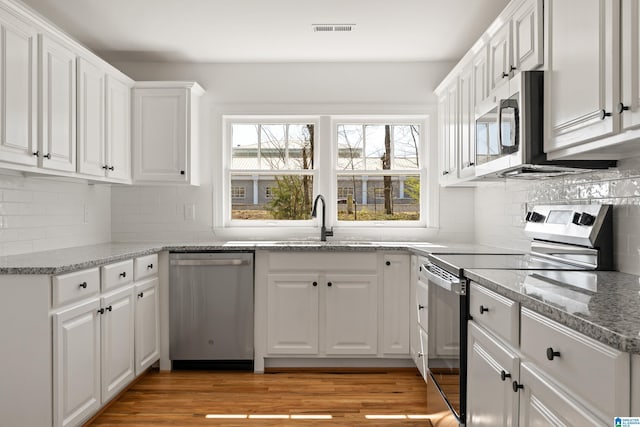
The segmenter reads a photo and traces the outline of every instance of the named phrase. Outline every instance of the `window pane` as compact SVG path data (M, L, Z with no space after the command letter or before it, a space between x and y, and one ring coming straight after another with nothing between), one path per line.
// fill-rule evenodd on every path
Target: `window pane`
M418 154L418 147L420 144L420 140L419 127L414 125L394 125L393 128L393 158L392 169L416 169L419 167Z
M363 125L356 125L342 124L337 126L338 156L336 170L364 170L363 154L364 130Z
M231 218L235 220L306 220L310 219L312 204L313 177L309 175L296 175L270 176L262 175L251 177L236 175L231 175ZM243 198L233 196L237 193L234 187L245 187Z
M232 124L232 163L231 168L236 169L259 169L259 146L258 141L259 129L259 125L253 124Z
M389 167L383 167L383 162L386 151L385 150L385 139L387 136L387 132L390 132L390 126L380 125L365 125L365 144L366 166L366 170L376 170L389 169Z
M288 127L288 152L289 158L288 167L293 170L302 170L313 169L314 147L314 124L290 124Z
M261 125L260 144L260 152L263 162L263 168L275 170L284 168L286 157L286 125L282 124L267 124Z
M392 221L397 220L416 221L420 219L420 175L394 176L374 176L338 175L337 180L338 196L337 203L338 219L344 221Z

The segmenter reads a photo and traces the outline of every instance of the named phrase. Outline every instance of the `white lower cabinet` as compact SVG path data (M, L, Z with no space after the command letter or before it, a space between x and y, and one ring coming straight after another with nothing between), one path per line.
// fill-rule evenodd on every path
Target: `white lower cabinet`
M519 381L519 358L516 353L502 344L474 322L469 322L468 349L467 405L467 417L469 425L490 427L499 426L510 427L518 425L518 395L513 392L512 385L513 381Z
M101 405L100 366L100 298L93 298L71 308L54 314L53 319L53 398L54 426L66 426L77 425L99 409Z
M382 350L385 354L401 354L405 355L410 353L410 330L408 326L410 321L410 313L406 309L410 303L411 267L410 256L403 254L388 254L384 256L382 283L383 289L382 307L383 325L383 340L381 344Z
M519 423L520 427L555 426L570 426L581 427L596 426L603 427L611 425L598 419L584 407L577 403L571 395L555 385L530 363L523 363L521 367L520 376L522 388L520 392L520 412Z
M376 275L316 274L269 274L267 281L268 304L267 311L267 345L269 353L278 354L312 354L323 353L328 355L347 354L375 354L377 350L377 279ZM320 340L320 331L322 325L324 340Z
M134 303L133 286L128 286L102 298L101 308L102 312L100 317L101 329L101 341L102 403L106 403L128 384L135 377L134 352Z
M139 375L159 359L159 294L158 289L159 279L156 277L135 283L135 375Z
M523 427L546 426L609 426L614 416L629 416L631 406L630 355L614 349L526 308L520 308L518 317L511 315L518 304L505 304L505 298L472 283L470 290L470 300L479 303L494 316L483 320L482 324L476 321L479 317L472 309L473 321L469 321L467 388L467 426L519 426ZM501 326L506 322L513 323L515 334Z

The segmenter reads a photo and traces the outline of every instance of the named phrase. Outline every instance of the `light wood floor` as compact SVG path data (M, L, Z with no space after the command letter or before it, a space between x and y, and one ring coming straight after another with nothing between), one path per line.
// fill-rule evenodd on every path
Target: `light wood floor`
M292 426L406 426L441 427L458 426L452 416L443 410L440 396L430 395L424 382L416 370L395 370L384 372L354 373L287 372L260 374L241 372L181 371L164 372L151 371L123 394L89 425L97 426L116 425L136 426L165 425L197 425L235 427ZM307 415L331 416L331 419L312 420L295 418ZM397 415L404 419L367 419L373 415ZM242 419L223 418L219 419L206 418L207 415L240 415ZM260 415L277 415L287 417L279 419L254 419ZM421 419L411 418L422 415Z

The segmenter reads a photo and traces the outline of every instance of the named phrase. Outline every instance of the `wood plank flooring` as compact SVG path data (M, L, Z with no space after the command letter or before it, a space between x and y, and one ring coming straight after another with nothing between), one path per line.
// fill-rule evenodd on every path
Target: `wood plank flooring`
M87 425L98 426L118 425L123 426L194 425L236 427L289 426L369 426L373 427L404 426L441 427L458 426L453 417L443 410L440 396L428 394L427 387L417 370L393 370L382 372L286 372L259 374L244 372L184 371L161 372L151 371L117 399L102 414ZM253 418L260 415L283 417L276 419ZM308 416L322 416L329 419L312 419ZM387 419L379 416L394 416L402 418ZM237 419L227 417L232 415L242 416ZM207 415L225 418L206 418Z

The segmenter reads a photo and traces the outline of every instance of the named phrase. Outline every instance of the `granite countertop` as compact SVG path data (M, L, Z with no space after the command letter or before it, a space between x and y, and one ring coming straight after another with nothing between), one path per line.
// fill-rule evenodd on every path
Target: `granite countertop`
M570 328L621 351L640 354L640 276L611 271L583 272L518 271L514 270L471 269L465 271L465 275L471 280L508 298L518 302L523 306L546 316Z
M110 243L61 249L0 257L0 274L59 274L102 265L152 253L156 253L164 250L178 252L205 251L259 250L278 251L324 251L329 252L394 250L405 251L421 255L443 251L449 253L476 251L491 252L492 248L484 245L464 244L445 245L425 242L408 242L341 240L332 240L325 242L314 240L285 240L281 241L238 241L192 242L132 243Z

